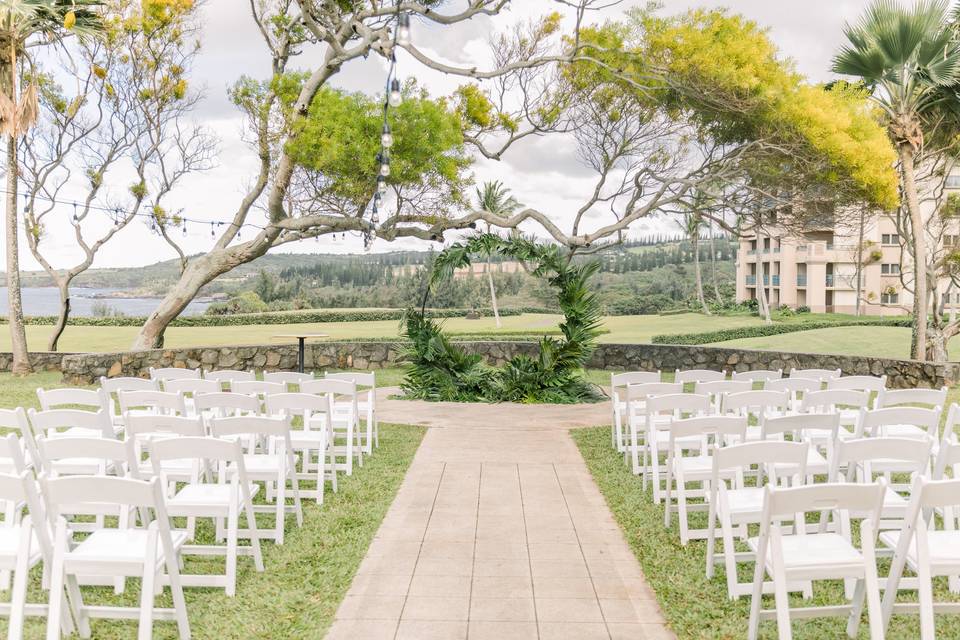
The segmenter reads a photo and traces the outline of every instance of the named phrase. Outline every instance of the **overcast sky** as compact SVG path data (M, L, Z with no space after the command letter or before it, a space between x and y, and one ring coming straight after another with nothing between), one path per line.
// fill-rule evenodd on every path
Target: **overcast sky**
M217 168L183 182L169 208L181 208L188 217L205 220L226 220L230 217L255 172L256 157L240 139L241 121L226 95L227 87L241 75L264 78L269 73L269 57L245 8L247 3L236 0L207 0L203 10L202 52L191 78L195 86L203 86L205 97L196 115L221 138ZM722 3L711 0L665 0L666 12L679 12L695 6L726 6L765 26L785 57L791 58L799 71L814 81L829 79L829 60L841 41L844 22L856 20L869 0L730 0ZM577 209L594 186L590 173L578 165L573 145L558 138L530 139L512 148L500 162L477 162L473 171L476 183L500 178L510 187L519 200L562 219ZM520 20L554 10L556 4L547 0L513 0L511 9L494 19L481 18L455 29L430 29L415 23L413 36L420 48L454 62L477 64L485 60L488 37L492 32ZM141 222L134 222L100 251L95 267L144 265L174 257L173 251ZM385 68L380 58L373 57L347 66L334 78L335 85L349 90L375 92L382 89ZM60 226L49 222L47 244L57 266L68 266L77 255L69 222L72 210L65 205ZM408 58L399 58L399 76L414 75L434 95L447 94L464 80L448 77L424 69ZM306 253L362 251L361 239L348 237L346 241L326 239L284 246L283 250ZM183 243L190 254L205 250L211 242L209 226L193 225ZM642 224L630 232L634 236L662 229L677 229L663 221ZM378 240L374 250L426 247L415 241L389 244ZM22 269L38 268L22 240ZM614 17L628 6L646 3L628 1L606 14ZM310 55L295 62L298 67L309 67Z

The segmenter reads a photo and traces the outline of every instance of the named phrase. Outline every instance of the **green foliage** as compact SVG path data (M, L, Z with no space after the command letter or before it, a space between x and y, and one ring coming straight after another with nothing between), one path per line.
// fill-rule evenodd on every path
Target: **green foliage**
M876 326L907 327L911 326L912 319L908 317L895 317L891 318L874 318L846 319L834 321L811 321L799 323L761 325L690 334L656 335L651 338L651 343L657 344L690 345L707 344L732 340L769 336L816 329L831 328L849 326ZM810 312L808 307L805 312ZM799 309L796 313L802 313Z
M597 388L584 378L583 371L600 333L601 309L597 295L590 289L590 280L600 268L597 262L570 264L555 245L542 245L521 237L505 239L493 234L481 234L452 246L437 256L430 274L431 286L450 278L456 269L469 266L473 255L501 255L534 264L533 275L545 278L558 292L558 302L565 319L560 324L561 339L545 336L539 339L536 356L516 355L502 368L489 367L479 355L469 354L454 344L444 334L440 324L423 317L422 311L407 310L402 323L403 334L411 342L402 350L401 359L411 363L402 387L407 397L437 401L458 401L575 403L600 400Z

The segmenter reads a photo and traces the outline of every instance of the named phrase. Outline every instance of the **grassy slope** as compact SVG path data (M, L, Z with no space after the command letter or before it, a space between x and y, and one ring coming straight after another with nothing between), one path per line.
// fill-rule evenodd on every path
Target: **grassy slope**
M423 428L381 424L380 449L350 478L341 478L339 493L328 493L322 508L311 501L304 501L304 527L288 524L287 539L282 547L266 541L263 545L266 572L256 574L250 560L241 559L238 568L238 591L236 597L227 599L222 590L186 589L193 638L216 640L227 639L322 638L374 534L389 506L424 434ZM7 374L0 374L0 407L36 406L35 388L58 386L59 373L43 373L25 378L14 378ZM109 640L135 637L136 632L133 623L116 621L97 621L93 627L94 638ZM157 622L154 638L176 638L175 625ZM85 594L98 593L90 602L118 602L112 591L85 589ZM34 620L27 627L26 638L43 638L44 624ZM140 593L134 584L119 600L126 604L133 603ZM382 378L387 385L395 379L398 371L394 370ZM35 592L31 601L43 601L43 597ZM5 634L5 625L0 620L0 633Z
M654 591L671 627L680 639L745 638L749 613L749 598L742 598L734 603L727 599L724 572L720 566L712 581L705 577L706 541L691 541L686 548L680 544L676 516L670 529L663 527L663 508L653 504L650 493L642 491L639 479L633 476L610 445L609 427L573 430L572 435L615 517L625 533L629 544L640 561L646 577ZM825 618L800 621L792 624L795 640L815 640L845 637L845 618ZM894 616L887 637L892 640L920 637L917 616ZM814 605L842 603L842 585L838 582L818 583L814 588ZM937 638L960 638L960 616L937 616ZM935 597L939 600L958 600L947 592L945 580L937 579ZM772 621L761 623L761 638L776 638L776 623ZM705 527L705 513L690 514L691 527ZM792 599L793 606L811 606L808 602L794 595ZM868 638L865 616L857 638ZM740 575L740 581L749 581L753 575L746 569ZM881 560L881 576L887 573L889 562ZM773 600L765 597L764 608L773 608Z
M393 337L398 336L399 323L395 321L216 327L171 327L166 333L166 345L171 347L291 342L272 337L279 334L291 334L299 331L328 333L332 338ZM745 315L709 317L691 313L667 316L618 316L605 318L605 327L611 332L601 336L600 342L648 342L653 335L664 333L683 333L728 328L758 324L759 319ZM60 341L61 350L102 352L128 349L137 332L137 327L87 327L69 326ZM527 314L520 316L510 316L502 319L501 332L531 331L555 329L561 316L546 314ZM492 317L473 320L454 318L445 321L445 327L451 332L498 332ZM43 326L27 326L28 343L35 349L44 350L51 327ZM9 349L9 332L0 330L0 351Z

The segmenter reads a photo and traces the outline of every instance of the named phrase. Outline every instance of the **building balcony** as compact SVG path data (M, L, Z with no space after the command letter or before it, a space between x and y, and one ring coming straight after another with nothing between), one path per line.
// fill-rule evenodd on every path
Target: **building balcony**
M745 284L749 286L756 286L757 282L757 275L745 275ZM780 275L772 275L772 282L773 286L780 286ZM771 281L771 275L765 274L763 278L763 285L766 286L770 285Z
M807 285L807 280L806 276L797 276L797 286L801 286L804 287Z
M751 286L755 286L756 284L756 276L754 275L748 275L746 276L745 277L745 281L746 285Z

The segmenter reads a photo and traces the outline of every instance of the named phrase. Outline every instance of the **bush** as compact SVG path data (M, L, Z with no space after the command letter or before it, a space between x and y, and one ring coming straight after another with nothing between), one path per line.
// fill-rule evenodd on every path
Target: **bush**
M797 307L796 312L799 314L809 314L811 311L810 307L805 305L800 305L802 306Z
M881 326L910 327L912 322L911 317L898 317L896 318L885 318L833 321L815 321L791 324L777 324L735 328L701 333L662 335L656 335L651 338L651 343L656 344L685 345L698 345L746 338L761 337L817 329L850 326Z

